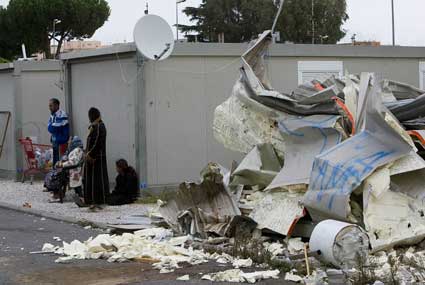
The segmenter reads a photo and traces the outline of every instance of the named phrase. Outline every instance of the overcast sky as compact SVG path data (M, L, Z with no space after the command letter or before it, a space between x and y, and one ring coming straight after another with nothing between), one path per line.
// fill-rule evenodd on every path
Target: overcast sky
M342 42L348 42L353 34L356 34L356 40L374 40L381 41L382 44L391 44L392 39L391 30L391 0L347 0L350 19L343 27L348 30L347 36ZM132 31L134 26L137 21L143 14L147 0L108 0L111 7L112 13L107 23L97 31L93 38L107 44L118 42L132 41ZM394 0L395 4L396 18L396 43L400 45L421 46L425 46L425 24L424 22L425 0ZM151 14L156 14L165 18L171 25L175 25L175 0L149 0L149 10ZM198 0L186 0L188 1L179 5L180 10L187 6L197 6L202 1ZM184 14L180 13L180 23L189 23ZM8 0L0 0L0 5L8 4Z

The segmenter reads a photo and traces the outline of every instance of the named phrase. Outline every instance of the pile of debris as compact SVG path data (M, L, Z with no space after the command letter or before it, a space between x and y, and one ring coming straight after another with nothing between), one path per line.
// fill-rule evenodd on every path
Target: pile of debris
M342 78L330 77L324 80L314 80L300 86L290 94L282 94L272 88L267 76L264 56L272 40L271 31L266 31L242 57L241 77L235 84L232 96L216 109L213 129L216 139L229 149L247 154L238 166L235 162L231 170L211 162L201 173L201 181L197 183L183 183L173 198L166 201L158 201L158 211L171 230L152 229L119 236L102 235L85 243L74 242L61 248L52 248L48 244L46 249L67 256L57 260L61 262L74 258L107 258L110 262L148 258L155 262L154 267L165 273L179 267L179 263L199 264L210 260L232 264L235 269L203 276L207 281L254 282L260 279L277 278L279 270L247 273L238 268L255 264L286 271L285 279L308 284L346 284L358 282L366 283L378 280L397 283L425 282L425 255L423 247L418 244L425 239L425 188L424 184L425 162L423 158L425 147L425 92L408 85L384 79L373 73L347 74ZM173 239L172 232L181 236ZM186 275L179 280L188 280Z
M259 236L301 237L310 241L310 252L321 251L321 259L338 268L347 269L369 261L368 255L399 246L416 245L425 238L425 222L424 187L425 162L423 158L425 147L425 92L409 85L385 79L374 73L348 74L341 78L330 77L324 80L314 80L300 86L290 94L283 94L273 89L267 77L265 58L266 51L272 41L271 33L267 30L242 57L241 77L236 83L231 97L216 109L213 129L216 139L229 149L247 154L243 160L229 171L216 164L210 164L202 173L202 183L183 183L175 198L163 204L159 211L174 231L206 238L210 236L233 237L240 231Z

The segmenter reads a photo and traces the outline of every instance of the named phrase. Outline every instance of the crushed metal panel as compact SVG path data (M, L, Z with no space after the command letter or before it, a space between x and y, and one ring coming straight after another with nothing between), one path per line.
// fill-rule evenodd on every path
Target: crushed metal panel
M404 148L400 150L390 144L391 140L385 142L378 140L371 132L365 131L338 145L327 152L317 157L314 163L310 181L309 187L304 200L305 204L313 218L315 220L320 216L318 212L323 213L323 216L338 218L343 220L347 219L350 210L348 204L351 193L359 186L364 179L372 173L375 169L392 161L400 157L405 154Z
M333 147L342 141L342 135L334 128L340 116L328 115L315 115L306 117L289 117L279 122L279 126L286 143L285 163L283 168L272 182L267 188L267 190L298 184L308 184L310 177L312 167L315 157Z
M248 51L242 56L243 68L241 69L242 79L246 86L247 94L253 99L265 105L277 110L292 114L306 115L321 114L338 114L338 110L335 103L328 98L338 96L338 88L331 87L324 91L319 91L312 95L312 102L319 102L315 104L303 104L292 98L288 95L280 93L272 88L266 73L266 67L264 61L265 50L268 48L272 41L271 31L265 31ZM319 101L320 97L323 100Z
M417 200L425 204L425 185L424 181L425 173L425 169L421 169L419 170L413 171L391 176L391 181L394 191L400 192L405 194L412 198Z
M391 176L414 171L419 170L425 168L425 160L421 157L415 152L412 150L409 154L397 160L389 167Z
M389 90L393 93L394 97L398 100L410 99L414 99L425 93L425 91L408 84L390 80L384 80L384 90Z
M424 117L425 115L425 94L424 94L412 100L409 100L403 104L400 104L390 107L391 112L402 122L411 120Z
M350 112L353 116L355 119L357 114L358 93L358 87L357 85L347 73L344 78L345 82L345 86L343 90L344 96L345 104Z
M256 90L258 95L266 90L272 90L271 84L268 78L267 73L267 69L265 68L264 57L263 55L265 50L269 47L272 42L271 31L264 31L260 36L246 52L242 56L242 60L244 64L244 68L249 71L250 76L250 82L253 89Z
M272 191L267 193L265 197L256 204L249 217L258 223L258 228L263 229L268 229L280 234L287 236L291 234L294 229L297 222L301 218L306 215L304 207L300 203L304 194L305 193L294 193L278 191Z
M379 167L394 161L410 153L412 148L385 120L382 116L384 109L379 96L375 96L381 87L375 84L370 92L364 90L364 97L359 97L360 104L365 106L358 109L358 116L362 114L361 132L317 157L313 166L309 187L304 199L305 204L314 220L320 220L329 217L347 220L350 211L349 204L350 195L362 182L366 178ZM369 89L372 74L362 74L361 89Z
M222 169L209 165L203 173L203 180L200 184L192 183L182 183L174 197L159 208L159 212L167 223L176 231L182 232L182 228L181 224L185 222L185 218L190 217L194 224L200 224L193 231L197 232L202 231L204 224L211 222L215 223L228 221L232 216L240 215L240 211L232 196L223 184L223 177L220 172Z
M249 79L249 75L246 70L241 70L242 78L242 82L244 82L249 95L253 99L259 102L264 105L287 114L299 115L304 116L319 114L331 114L338 115L339 113L337 106L334 101L325 100L321 103L313 104L309 105L296 102L288 96L280 93L276 94L269 94L270 92L258 94L253 88L251 84ZM327 96L327 94L320 91L318 91L320 96Z
M248 185L253 186L258 185L262 188L265 188L275 177L282 167L280 160L271 144L261 144L254 147L250 153L244 158L232 175L231 185Z
M340 90L334 85L326 88L320 91L318 91L315 89L306 84L304 84L300 86L294 91L294 96L300 104L309 105L322 103L325 101L332 101L332 99L338 95Z

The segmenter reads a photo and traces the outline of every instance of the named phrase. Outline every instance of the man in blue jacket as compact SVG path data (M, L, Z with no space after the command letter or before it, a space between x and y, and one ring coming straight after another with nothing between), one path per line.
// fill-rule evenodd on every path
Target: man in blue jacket
M68 116L65 111L60 109L60 100L54 98L49 101L49 107L51 114L49 120L48 126L48 130L51 135L51 141L53 149L53 166L60 160L61 156L65 153L70 134L70 130L69 125Z

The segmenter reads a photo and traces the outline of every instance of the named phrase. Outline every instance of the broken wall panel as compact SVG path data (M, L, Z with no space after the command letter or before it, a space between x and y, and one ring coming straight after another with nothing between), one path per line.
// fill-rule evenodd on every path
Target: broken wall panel
M251 152L245 157L233 173L232 178L231 185L245 185L254 186L258 185L259 187L264 188L272 181L280 170L282 166L279 158L271 144L259 144L253 148Z
M262 200L258 201L249 217L255 221L260 229L268 229L277 233L287 236L293 232L296 224L300 218L304 217L306 213L303 206L300 203L304 194L303 192L299 193L292 193L285 191L273 191L266 194Z
M305 117L289 117L280 121L279 126L286 143L285 163L283 168L272 182L267 188L267 190L293 185L302 184L308 184L313 163L315 157L333 147L342 141L342 135L339 131L335 129L339 116L329 115L316 115Z
M167 223L177 232L189 233L196 234L194 233L204 234L204 228L207 223L224 223L229 221L233 217L241 214L239 209L231 194L226 188L223 183L223 178L220 167L215 164L210 164L202 171L203 177L201 184L187 182L181 184L174 197L159 207L159 212Z

